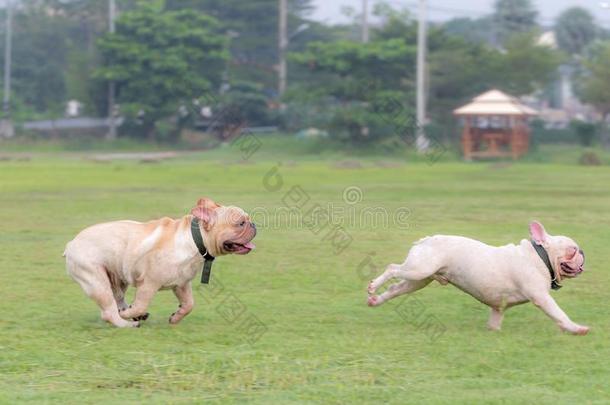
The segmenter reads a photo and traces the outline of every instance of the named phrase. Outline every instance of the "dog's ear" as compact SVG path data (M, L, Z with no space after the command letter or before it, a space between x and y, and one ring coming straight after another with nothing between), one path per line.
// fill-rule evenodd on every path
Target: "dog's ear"
M211 226L211 225L215 216L215 210L221 206L209 198L202 198L198 200L198 201L196 206L191 210L191 214L200 220L203 225L204 229L208 230Z
M534 242L539 245L545 245L548 240L548 235L545 230L544 226L538 221L534 221L529 224L529 229L531 237Z

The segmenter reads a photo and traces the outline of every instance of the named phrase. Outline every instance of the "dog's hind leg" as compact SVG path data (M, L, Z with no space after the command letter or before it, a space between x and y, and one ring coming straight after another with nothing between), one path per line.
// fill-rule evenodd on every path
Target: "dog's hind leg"
M370 295L374 294L379 287L384 284L391 279L397 277L397 274L400 270L402 265L395 264L391 264L387 266L385 271L379 276L370 282L367 289L368 294Z
M135 327L139 326L139 322L127 321L120 317L117 305L106 269L101 266L89 265L79 265L68 260L68 272L72 277L81 287L87 295L97 303L101 310L101 318L117 327Z
M386 291L379 295L373 295L369 296L368 301L368 306L378 306L391 299L404 294L411 293L423 288L429 284L433 279L428 277L427 279L414 281L410 280L405 280L398 283L392 284Z
M489 330L499 331L501 329L504 313L502 309L493 308L492 306L491 310L490 317L487 324Z
M368 288L368 294L373 295L379 287L392 278L396 278L415 282L425 280L433 276L438 271L441 266L441 261L439 257L435 255L433 249L421 244L413 247L410 251L404 263L399 265L395 264L391 264L387 267L385 272L375 279L370 282Z
M117 304L119 311L126 309L128 305L125 301L125 294L128 287L127 283L119 279L118 276L114 275L107 271L107 275L109 279L114 298Z

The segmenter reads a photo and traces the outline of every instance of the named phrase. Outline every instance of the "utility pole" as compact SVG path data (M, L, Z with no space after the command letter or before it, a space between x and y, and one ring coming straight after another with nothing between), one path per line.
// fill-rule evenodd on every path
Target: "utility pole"
M416 146L418 151L424 151L428 149L429 143L425 135L424 128L426 121L426 97L425 93L426 89L426 55L427 15L427 4L426 0L419 0L419 14L417 44L417 79L416 102L416 127L417 131L416 138Z
M288 13L287 0L279 0L279 13L278 36L278 52L279 56L278 75L278 92L280 99L285 93L287 85L287 69L286 54L288 43L287 21Z
M369 34L368 13L368 0L362 0L362 42L364 43L368 43L369 41Z
M114 81L110 81L108 85L108 110L109 130L106 136L106 140L112 140L116 139L117 135L116 125L115 118L115 85ZM115 23L116 7L115 0L109 0L108 7L109 31L112 35L115 31Z
M0 123L0 136L11 137L14 135L14 129L11 120L10 102L11 88L12 41L12 4L11 0L7 0L5 4L6 20L5 45L4 79L3 100L3 108L4 116Z
M3 110L7 119L10 114L10 98L11 86L12 42L12 8L11 1L6 1L5 9L6 15L5 49L4 78Z

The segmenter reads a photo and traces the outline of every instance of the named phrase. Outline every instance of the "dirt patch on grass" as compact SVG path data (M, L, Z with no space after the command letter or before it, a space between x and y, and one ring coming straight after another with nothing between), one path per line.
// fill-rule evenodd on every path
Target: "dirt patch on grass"
M377 167L384 168L398 168L403 166L404 164L399 162L393 161L389 161L383 160L381 161L376 161L375 164Z
M0 161L29 161L32 159L31 155L27 154L23 154L17 153L15 154L4 154L0 155Z
M489 168L493 170L500 170L509 168L513 166L513 163L511 162L494 162L489 165Z
M100 163L104 163L117 160L138 161L142 163L158 163L164 160L173 159L183 155L183 153L172 151L168 152L154 152L132 153L115 153L97 154L86 157L87 160L89 160Z
M358 161L350 160L344 160L342 161L338 161L333 164L332 167L336 169L362 169L363 165Z

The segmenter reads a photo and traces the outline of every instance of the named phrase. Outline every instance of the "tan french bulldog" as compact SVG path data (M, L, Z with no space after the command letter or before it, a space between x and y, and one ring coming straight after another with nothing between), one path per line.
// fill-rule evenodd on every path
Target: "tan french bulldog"
M136 327L148 317L147 307L158 290L172 289L180 304L178 310L170 316L169 323L176 324L192 311L194 303L191 287L191 281L202 266L204 254L209 259L228 254L247 254L255 247L251 240L256 236L256 227L242 209L234 206L222 206L207 198L201 198L190 214L178 219L164 218L144 223L126 220L99 224L86 228L67 244L64 254L68 273L100 307L102 319L118 327ZM128 307L124 300L125 292L128 286L136 286L135 301Z
M550 294L550 288L557 289L561 287L558 283L564 278L574 278L584 271L584 254L575 241L567 237L549 235L538 221L529 225L531 240L522 240L519 245L510 244L505 246L494 247L466 237L437 235L417 241L409 252L404 264L390 264L384 273L369 284L368 306L378 306L395 297L422 289L435 279L443 285L450 283L492 308L488 326L492 330L500 330L504 312L507 308L530 301L545 312L562 330L578 335L588 334L589 328L575 323L562 311ZM379 295L375 295L376 290L391 278L403 279Z

